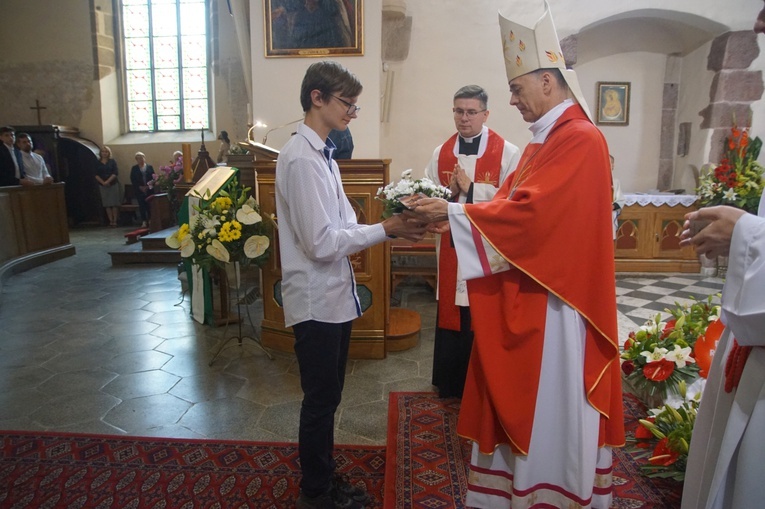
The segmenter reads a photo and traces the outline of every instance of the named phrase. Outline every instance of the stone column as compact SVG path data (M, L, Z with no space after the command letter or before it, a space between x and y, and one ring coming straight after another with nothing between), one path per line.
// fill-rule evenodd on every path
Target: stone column
M731 126L735 123L739 127L750 127L752 119L751 103L760 99L764 91L762 72L758 70L747 70L759 53L755 32L750 31L729 32L718 37L713 41L708 58L708 69L716 72L710 90L710 104L700 112L702 119L701 128L712 129L712 134L709 161L719 162L722 155L725 139L729 135Z

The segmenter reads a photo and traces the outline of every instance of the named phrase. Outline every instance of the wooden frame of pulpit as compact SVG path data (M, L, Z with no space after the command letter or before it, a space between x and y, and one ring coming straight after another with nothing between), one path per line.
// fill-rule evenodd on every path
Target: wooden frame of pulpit
M390 252L386 243L380 243L351 256L363 315L354 321L349 353L349 357L381 359L386 356L386 332L388 327L390 295ZM383 203L376 199L377 190L388 181L390 160L368 159L353 159L338 162L344 189L356 213L358 224L372 224L379 221L383 211ZM284 327L284 315L281 303L281 272L279 260L278 230L274 237L275 248L272 257L262 269L264 314L262 325L262 341L264 346L282 351L294 351L294 337L292 329ZM256 197L264 214L275 213L275 174L276 160L258 160L252 162L256 173Z

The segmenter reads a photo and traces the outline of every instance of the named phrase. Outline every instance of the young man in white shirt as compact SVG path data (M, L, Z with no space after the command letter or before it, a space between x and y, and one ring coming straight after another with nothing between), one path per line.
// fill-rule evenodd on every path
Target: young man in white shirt
M38 154L33 151L33 143L29 134L25 133L20 133L16 138L15 146L19 149L23 164L24 171L27 179L31 180L35 185L50 184L54 181L43 158Z
M301 86L300 98L305 118L280 153L276 168L276 210L278 219L282 283L281 288L286 327L292 326L304 397L301 408L299 431L299 454L303 476L297 508L363 508L369 501L368 494L334 474L334 415L341 398L353 320L362 315L349 255L385 241L391 235L414 241L420 240L425 232L423 225L406 222L403 216L395 216L377 224L365 225L356 223L356 215L344 191L338 167L332 156L336 146L327 136L332 129L345 130L360 108L356 104L363 87L352 73L336 62L324 61L312 64L308 69Z

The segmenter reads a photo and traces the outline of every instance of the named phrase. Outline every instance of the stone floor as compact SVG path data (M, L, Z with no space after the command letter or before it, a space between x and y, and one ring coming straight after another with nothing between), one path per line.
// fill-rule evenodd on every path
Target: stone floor
M211 366L207 366L215 350L232 332L197 324L189 316L188 298L183 300L175 266L145 265L112 266L107 253L123 243L121 229L72 230L71 236L77 255L9 277L2 286L0 297L0 430L40 430L129 435L269 441L296 441L301 392L295 356L274 351L272 361L253 343L226 348ZM399 286L391 304L420 311L423 326L418 346L407 351L391 353L383 360L350 360L343 399L336 417L336 442L354 444L385 444L389 391L430 391L435 305L433 293L425 283L414 279ZM620 276L617 282L620 334L622 342L633 328L666 307L690 297L703 298L720 291L722 281L696 275ZM259 322L260 300L250 306L256 326Z

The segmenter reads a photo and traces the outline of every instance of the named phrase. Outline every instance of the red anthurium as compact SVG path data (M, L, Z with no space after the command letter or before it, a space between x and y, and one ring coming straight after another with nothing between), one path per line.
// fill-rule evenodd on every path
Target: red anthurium
M664 359L653 361L646 364L643 368L643 373L646 379L658 382L666 380L671 375L675 368L675 362Z
M669 334L673 332L676 324L676 319L671 319L666 322L661 335L661 339L663 339L668 338Z
M668 438L665 437L659 441L653 452L653 457L649 458L649 462L654 465L668 466L676 462L680 454L671 450L668 444Z
M724 328L724 326L720 320L716 320L709 324L704 335L699 336L695 344L693 353L700 371L699 374L702 378L707 378L712 359L712 351L716 348L716 344Z
M635 438L638 440L652 440L654 437L653 433L647 428L639 423L635 431ZM655 417L648 417L644 420L651 422L655 422Z

